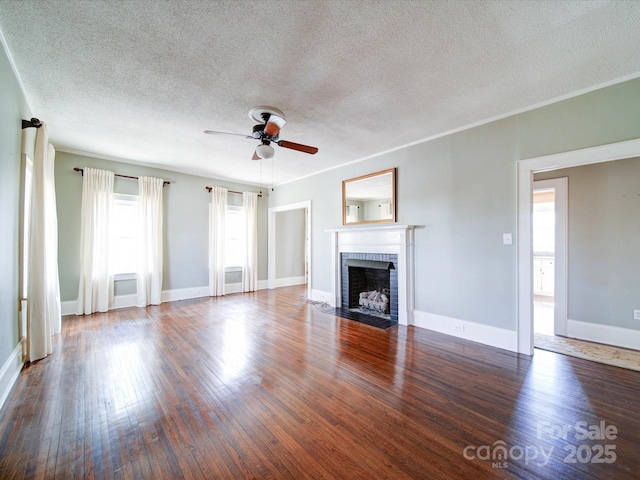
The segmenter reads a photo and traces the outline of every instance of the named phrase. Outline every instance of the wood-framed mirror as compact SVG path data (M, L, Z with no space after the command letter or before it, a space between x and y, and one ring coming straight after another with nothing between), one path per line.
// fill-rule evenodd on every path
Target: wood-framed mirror
M342 181L342 195L343 225L349 225L379 223L388 223L396 221L396 167Z

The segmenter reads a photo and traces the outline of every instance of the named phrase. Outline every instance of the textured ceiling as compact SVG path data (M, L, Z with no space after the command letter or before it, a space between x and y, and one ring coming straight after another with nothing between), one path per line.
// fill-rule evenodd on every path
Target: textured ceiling
M0 28L35 116L48 123L51 142L60 150L74 151L250 183L281 183L431 137L636 75L640 72L640 1L478 1L342 0L162 1L158 0L98 1L0 1ZM280 138L319 147L319 153L313 156L276 147L275 164L250 160L257 142L241 138L203 135L205 128L250 134L253 123L246 113L257 105L272 105L284 111L287 121Z

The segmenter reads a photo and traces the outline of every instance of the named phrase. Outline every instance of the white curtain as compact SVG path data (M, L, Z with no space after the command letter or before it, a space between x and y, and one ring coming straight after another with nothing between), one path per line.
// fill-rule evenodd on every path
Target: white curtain
M138 182L139 187L138 206L138 241L137 282L137 307L143 307L149 305L160 305L163 275L163 191L164 179L140 176Z
M80 273L77 314L81 315L108 311L110 299L113 292L113 282L109 272L110 226L111 208L113 201L114 172L85 167L83 171L83 187L81 209Z
M383 203L380 205L381 213L381 219L391 219L392 217L391 203Z
M54 164L55 152L53 146L48 143L47 125L43 124L37 131L33 167L33 179L31 203L28 278L28 325L27 329L28 345L28 360L33 361L43 358L53 352L52 336L61 332L61 312L57 255L58 257L58 243L57 218L54 173Z
M243 271L243 292L252 292L257 290L257 212L258 194L254 192L243 192L243 211L246 239L245 243L246 247L246 254Z
M217 296L224 295L225 283L225 223L227 208L227 198L228 190L221 187L212 187L209 224L209 284L210 296Z
M354 205L347 205L346 208L346 217L347 222L357 222L358 220L358 206Z

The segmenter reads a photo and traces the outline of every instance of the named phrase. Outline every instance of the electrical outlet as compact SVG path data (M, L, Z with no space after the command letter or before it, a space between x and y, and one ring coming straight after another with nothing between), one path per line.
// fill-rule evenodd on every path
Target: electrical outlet
M634 310L634 320L640 320L640 310Z
M464 326L462 325L455 325L454 328L455 331L460 332L464 332Z

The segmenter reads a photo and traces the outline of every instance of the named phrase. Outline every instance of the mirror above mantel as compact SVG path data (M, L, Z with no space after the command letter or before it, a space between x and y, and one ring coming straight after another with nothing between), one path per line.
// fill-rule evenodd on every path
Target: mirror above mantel
M379 223L388 223L396 221L396 168L380 171L342 181L342 193L343 225L349 225Z

